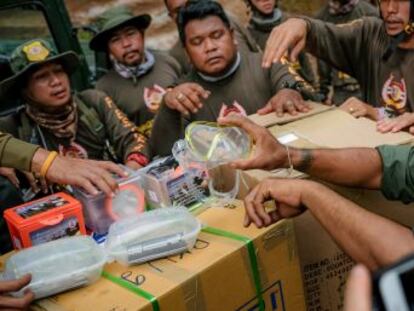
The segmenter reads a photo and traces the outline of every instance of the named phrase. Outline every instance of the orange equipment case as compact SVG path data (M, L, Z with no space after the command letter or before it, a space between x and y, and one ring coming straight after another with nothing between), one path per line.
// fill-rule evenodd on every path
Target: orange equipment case
M64 237L80 234L85 235L86 231L85 226L81 203L67 194L61 192L5 210L4 217L7 223L10 235L15 249L25 248L58 239Z

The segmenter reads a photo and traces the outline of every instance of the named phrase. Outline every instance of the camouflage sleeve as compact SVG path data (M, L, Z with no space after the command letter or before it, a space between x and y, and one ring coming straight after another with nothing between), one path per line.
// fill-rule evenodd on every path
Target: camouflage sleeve
M101 97L101 102L99 106L101 111L101 116L106 127L106 132L109 137L110 142L119 158L126 162L128 156L134 153L140 153L144 155L148 158L149 156L149 152L146 138L128 118L115 104L110 97L105 95Z
M285 60L283 60L282 63L277 63L273 64L270 70L270 78L273 95L279 91L284 88L294 89L301 93L302 97L306 100L310 100L319 102L320 100L313 87L302 78L296 71L293 65Z
M282 63L274 63L270 69L270 78L271 86L273 94L275 94L282 89L294 84L298 81L304 81L297 73L295 69L291 65L286 62Z
M320 92L326 96L328 95L329 91L329 87L331 86L332 82L332 70L330 66L325 62L320 60L318 60L318 72L319 76Z
M298 58L299 64L300 67L298 72L305 80L306 81L313 86L316 84L316 76L313 68L311 63L309 55L306 53L300 53Z
M156 156L166 156L171 154L172 147L176 141L183 137L184 133L184 123L180 113L167 107L163 102L159 111L156 116L152 130L150 141L151 157Z
M405 203L414 202L414 148L410 146L381 146L377 148L382 160L383 174L381 185L381 190L385 197L390 200L399 200Z
M39 146L33 145L14 138L9 134L4 133L0 131L0 167L6 167L15 168L21 170L30 171L31 167L31 162L33 157Z
M341 25L336 25L305 17L304 18L308 25L307 46L308 51L317 57L325 61L330 65L352 76L357 76L356 72L363 61L361 53L370 53L364 46L364 37L367 29L364 29L364 20L358 19L349 23Z

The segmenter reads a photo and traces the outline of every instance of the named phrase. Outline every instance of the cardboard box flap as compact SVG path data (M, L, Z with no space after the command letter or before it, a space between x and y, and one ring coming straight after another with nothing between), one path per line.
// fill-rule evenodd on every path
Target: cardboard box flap
M275 128L272 131L274 135L278 136L278 133L284 132L285 133L289 132L299 137L308 140L311 144L328 148L375 147L386 144L393 145L397 145L406 144L414 141L414 136L404 132L383 134L378 132L374 121L364 118L356 119L349 114L339 109L334 109L314 116L287 124L281 127Z
M309 112L305 113L300 113L297 115L293 116L285 113L282 117L278 117L275 113L271 113L266 115L253 114L248 117L257 124L264 127L268 127L279 124L284 124L305 118L309 117L316 114L332 109L332 106L329 106L317 103L311 101L307 101L311 108L312 108Z

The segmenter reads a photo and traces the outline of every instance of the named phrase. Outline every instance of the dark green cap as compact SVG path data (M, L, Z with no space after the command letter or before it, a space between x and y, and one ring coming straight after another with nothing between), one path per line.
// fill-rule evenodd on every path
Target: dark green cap
M16 87L21 87L22 77L29 71L46 63L53 62L57 62L63 65L67 74L73 73L77 68L79 64L79 59L76 53L69 51L58 54L54 48L47 41L40 39L35 39L26 42L16 48L12 53L10 57L10 67L14 75L0 82L0 99L4 98L10 93L15 90Z
M121 27L131 25L143 30L147 29L151 22L151 16L147 14L137 15L139 16L134 16L133 12L126 6L118 6L104 12L101 17L97 20L97 24L99 31L92 39L89 44L90 49L97 51L106 51L107 47L107 42L114 30L121 28Z

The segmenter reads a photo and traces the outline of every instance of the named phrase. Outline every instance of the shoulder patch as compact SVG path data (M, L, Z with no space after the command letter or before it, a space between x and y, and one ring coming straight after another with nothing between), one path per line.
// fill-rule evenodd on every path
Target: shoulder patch
M394 74L391 74L384 84L382 91L382 98L384 102L387 109L391 109L400 114L405 111L407 102L407 91L406 84L404 78L399 79L395 78Z
M144 101L149 110L153 113L155 113L159 110L164 94L165 96L166 90L160 86L156 84L152 85L154 86L148 88L146 87L144 88L144 92L143 97L144 95Z

